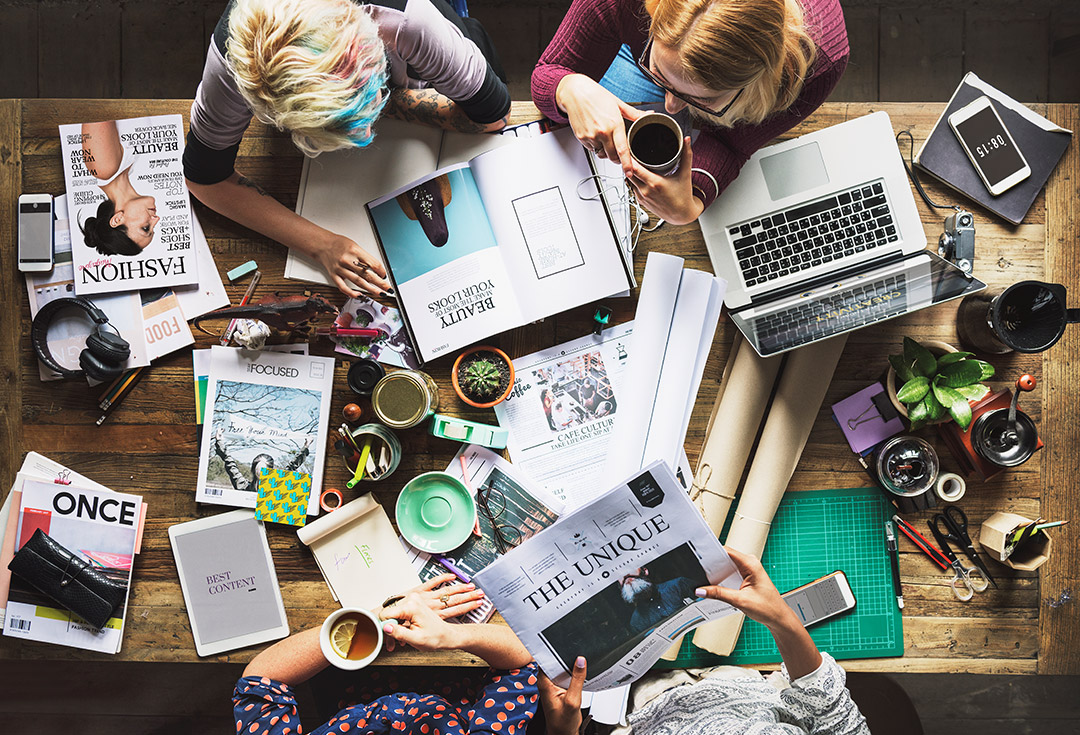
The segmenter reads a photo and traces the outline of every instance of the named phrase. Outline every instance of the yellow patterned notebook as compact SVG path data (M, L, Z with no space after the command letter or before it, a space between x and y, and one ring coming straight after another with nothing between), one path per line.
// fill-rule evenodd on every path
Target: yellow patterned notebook
M311 489L311 478L309 474L293 471L268 468L261 468L258 489L255 517L260 520L299 526L306 525L306 515Z

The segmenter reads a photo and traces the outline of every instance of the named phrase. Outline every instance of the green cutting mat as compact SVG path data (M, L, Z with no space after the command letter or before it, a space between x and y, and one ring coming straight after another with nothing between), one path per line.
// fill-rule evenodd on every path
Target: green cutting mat
M839 570L844 571L855 595L855 610L809 628L810 634L820 649L839 659L888 657L903 655L902 617L894 596L892 571L885 539L884 523L891 517L884 494L876 487L830 490L790 492L785 495L777 511L762 560L763 566L782 593ZM673 662L659 661L656 668L678 668L727 664L778 663L782 659L767 628L746 618L738 643L730 656L720 657L693 646L689 635L684 639L677 659ZM726 538L730 518L720 537Z

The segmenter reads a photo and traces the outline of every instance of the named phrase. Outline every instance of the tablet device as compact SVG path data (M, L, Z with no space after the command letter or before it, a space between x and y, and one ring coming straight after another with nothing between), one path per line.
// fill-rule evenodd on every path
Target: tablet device
M193 633L196 651L199 656L206 656L282 638L290 633L264 526L255 519L253 510L238 510L171 526L169 536Z

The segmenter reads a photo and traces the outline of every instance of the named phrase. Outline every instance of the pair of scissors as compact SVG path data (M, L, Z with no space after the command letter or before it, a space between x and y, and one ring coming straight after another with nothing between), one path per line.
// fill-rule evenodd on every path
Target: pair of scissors
M954 554L949 542L955 542L962 551L971 559L975 551L967 530L967 517L957 506L949 506L944 513L935 514L928 525L941 550L953 569L954 575L951 584L955 596L962 601L969 601L976 592L983 592L989 587L990 579L980 566L965 567Z

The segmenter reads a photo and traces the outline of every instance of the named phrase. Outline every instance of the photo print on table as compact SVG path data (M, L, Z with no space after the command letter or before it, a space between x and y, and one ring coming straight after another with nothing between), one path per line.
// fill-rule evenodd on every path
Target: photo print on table
M551 432L559 432L575 426L580 426L596 419L614 415L617 403L612 385L600 351L591 351L554 364L553 368L540 368L533 371L537 386L541 387L539 397Z

